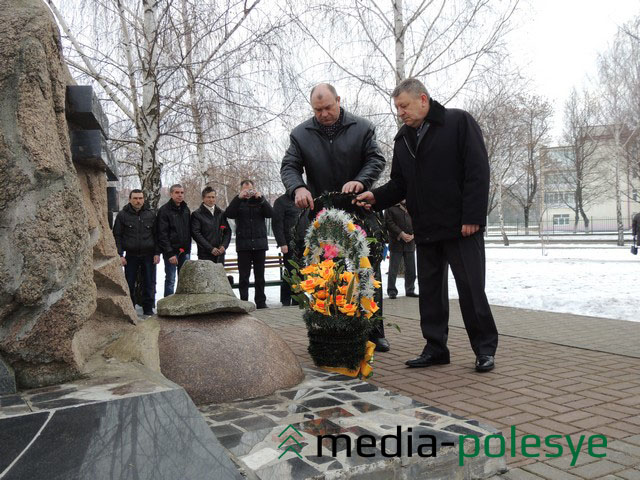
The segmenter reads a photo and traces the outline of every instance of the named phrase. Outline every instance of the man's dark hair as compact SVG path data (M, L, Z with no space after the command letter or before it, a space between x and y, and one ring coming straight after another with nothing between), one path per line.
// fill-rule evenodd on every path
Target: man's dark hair
M322 86L327 88L330 91L334 98L337 98L338 96L336 89L330 84L328 83L320 83L312 88L310 95L310 98L312 98L314 93L317 88Z
M207 194L212 193L217 194L215 190L210 186L206 186L202 191L202 198L204 198Z
M180 184L175 184L171 186L169 190L169 193L172 194L174 190L180 188L180 189L184 189L184 187Z
M398 97L401 93L406 92L410 94L415 97L419 97L423 93L427 95L428 99L430 96L426 88L422 82L415 78L407 78L399 83L392 92L391 97L394 98Z
M241 188L246 184L248 184L252 186L255 186L254 182L251 180L245 179L240 182L240 186Z
M142 193L144 196L144 192L142 190L138 189L134 189L130 191L129 195L129 199L131 199L132 195L132 194L137 193Z

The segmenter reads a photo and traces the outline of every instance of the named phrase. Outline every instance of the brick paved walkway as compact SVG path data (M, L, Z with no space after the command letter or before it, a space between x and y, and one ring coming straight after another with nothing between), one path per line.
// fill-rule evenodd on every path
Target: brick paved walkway
M511 470L499 479L640 479L640 323L628 322L494 306L494 314L501 332L495 371L480 375L473 370L474 356L463 328L457 301L451 302L450 340L451 364L420 369L406 369L404 361L417 355L424 345L419 326L417 300L399 296L397 300L385 300L386 320L398 324L402 332L387 327L387 336L392 346L392 352L376 354L373 383L455 413L486 422L502 430L509 441L511 425L516 426L517 441L525 434L549 435L553 434L570 435L575 442L580 435L605 435L608 440L607 457L601 459L590 457L584 448L575 465L571 466L571 455L555 458L526 458L519 454L506 460ZM257 311L255 315L270 324L289 343L304 365L313 366L308 356L306 332L299 308L290 307ZM564 451L568 453L567 440L562 440ZM536 450L555 453L556 449Z

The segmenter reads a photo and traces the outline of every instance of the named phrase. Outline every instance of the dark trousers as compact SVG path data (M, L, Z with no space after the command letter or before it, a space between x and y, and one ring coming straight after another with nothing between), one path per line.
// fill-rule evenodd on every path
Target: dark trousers
M373 326L373 328L369 335L369 339L375 343L376 340L380 338L385 338L384 323L382 319L378 319ZM375 290L374 297L374 301L376 302L380 309L377 313L378 315L383 316L383 297L382 288L380 288ZM380 263L372 265L374 271L374 278L381 282L381 267Z
M416 267L414 251L390 251L390 257L388 279L387 292L390 296L399 294L396 285L396 280L401 262L404 261L405 271L404 279L405 293L415 293Z
M448 323L449 313L448 288L448 265L450 266L455 280L459 295L459 301L463 319L472 348L476 355L494 355L498 344L498 333L485 292L485 252L482 231L472 236L417 245L418 281L420 290L419 303L422 334L427 341L424 352L436 355L447 354Z
M164 297L166 297L173 294L175 290L176 273L180 273L179 272L186 260L188 260L190 256L189 254L179 254L178 257L178 265L174 265L169 262L168 258L164 258L165 276Z
M288 306L292 304L297 306L297 302L291 298L291 289L289 284L282 279L281 280L282 282L280 288L280 300L283 306ZM289 264L289 260L294 258L293 253L290 249L287 253L283 254L283 260L285 269L289 272L290 276L294 267Z
M137 256L128 254L125 256L127 263L124 268L126 280L129 287L132 302L135 308L136 302L135 293L136 289L136 282L139 270L141 270L142 276L142 297L137 303L143 307L143 311L148 311L152 309L154 305L155 289L155 271L153 261L153 255L145 255Z
M257 305L265 304L266 300L265 291L265 262L266 250L246 250L237 252L239 276L239 291L241 300L248 300L249 281L252 266L253 266L255 290L254 302Z

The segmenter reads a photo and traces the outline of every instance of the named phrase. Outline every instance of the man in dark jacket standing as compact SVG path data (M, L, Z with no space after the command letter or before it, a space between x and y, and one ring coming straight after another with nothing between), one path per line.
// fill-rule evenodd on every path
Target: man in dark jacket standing
M415 258L415 243L411 219L406 208L404 199L402 202L387 209L384 214L385 224L389 237L389 243L390 259L387 290L390 299L395 299L398 293L395 283L401 262L404 262L405 272L405 292L407 297L419 297L415 292L416 269Z
M165 268L165 278L164 297L174 294L176 276L176 272L179 272L185 261L189 259L191 248L190 211L184 200L184 188L178 184L170 186L170 193L171 199L159 209L157 219L157 240L159 248L163 255Z
M284 156L281 167L281 177L288 194L292 197L299 208L314 208L313 198L327 192L359 193L372 187L384 170L385 160L378 146L373 125L367 120L345 111L340 105L340 98L332 84L322 83L312 88L310 100L314 116L294 128L290 135L290 144ZM383 325L380 323L371 335L371 340L375 343L378 351L389 351L389 344L385 337ZM306 183L302 176L304 170L306 177ZM374 265L379 274L379 265Z
M155 272L154 265L159 263L159 257L156 253L155 230L156 214L145 204L143 190L135 189L129 193L129 202L117 215L114 223L113 232L118 252L121 258L121 263L124 267L126 280L129 287L131 298L135 308L135 287L138 271L142 270L142 283L143 297L141 301L144 315L153 315L153 309L155 293Z
M278 246L281 250L283 257L285 267L290 273L293 267L289 264L289 260L293 258L294 250L302 251L306 229L309 223L308 218L305 214L301 216L302 210L297 207L289 195L285 194L276 199L273 206L273 221L272 223L274 235ZM290 306L292 303L290 285L283 281L281 286L280 299L283 306ZM294 305L298 304L293 300Z
M416 79L407 79L400 83L392 94L398 115L404 123L395 138L393 161L390 181L379 188L359 195L358 201L383 209L406 198L408 211L411 216L417 245L419 300L422 333L427 342L420 356L405 363L410 367L422 367L449 363L449 351L447 347L449 306L447 290L448 264L450 266L456 282L463 319L476 357L475 370L483 372L493 369L498 340L498 333L485 293L485 253L482 232L486 222L489 182L489 169L487 153L479 126L469 113L456 109L447 109L430 98L424 85Z
M236 227L236 248L238 259L239 281L239 293L242 300L248 300L249 281L252 265L254 272L255 294L254 299L257 309L267 308L265 290L265 256L268 249L267 229L265 219L272 217L272 207L260 193L256 191L253 182L249 180L242 180L241 185L241 191L230 203L225 212L227 218L235 219Z
M222 210L216 204L216 192L212 187L208 186L202 190L202 204L191 216L191 230L192 236L198 247L198 260L209 260L215 263L224 263L225 252L229 245L231 237L231 230Z

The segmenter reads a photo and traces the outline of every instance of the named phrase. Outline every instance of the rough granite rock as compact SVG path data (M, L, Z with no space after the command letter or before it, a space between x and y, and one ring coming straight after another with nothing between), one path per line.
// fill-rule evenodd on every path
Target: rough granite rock
M10 394L16 393L16 388L15 375L13 370L9 364L5 362L0 355L0 396Z
M229 283L222 265L205 260L192 261L188 260L183 266L179 275L177 288L175 294L158 301L157 308L158 316L184 316L204 314L219 312L240 312L247 313L255 309L255 305L250 302L239 300L235 295Z
M196 404L225 402L238 399L245 399L268 395L279 389L292 387L302 381L304 376L296 356L285 341L276 334L267 324L247 314L218 313L194 317L171 318L163 317L158 318L160 329L158 340L160 356L160 369L166 377L184 388Z
M76 166L72 163L67 122L65 118L65 88L72 80L62 58L59 32L48 8L41 0L0 1L0 342L0 353L13 368L19 385L25 387L38 387L69 380L81 374L86 355L79 355L73 344L74 337L95 314L116 316L125 332L137 318L132 306L123 301L128 293L122 270L109 265L118 255L107 223L106 206L106 180L104 172Z

